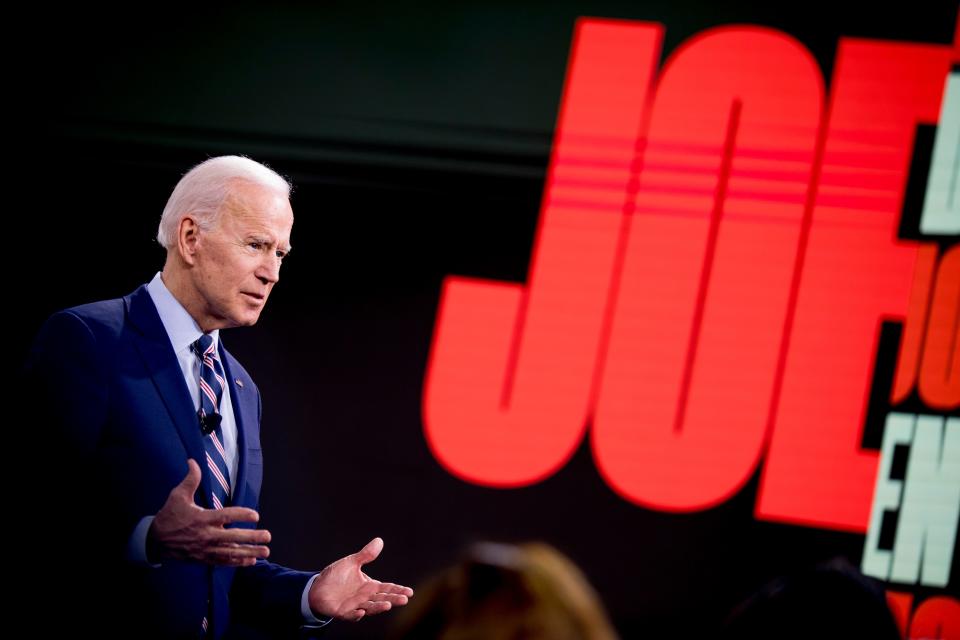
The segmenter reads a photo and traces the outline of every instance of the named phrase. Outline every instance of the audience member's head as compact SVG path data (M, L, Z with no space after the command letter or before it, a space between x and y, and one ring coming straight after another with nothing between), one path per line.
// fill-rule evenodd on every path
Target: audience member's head
M569 640L611 640L617 638L597 595L577 567L567 558L550 546L540 543L513 545L482 543L471 547L460 561L438 574L419 588L410 608L398 620L394 637L452 640L508 640L531 639Z
M774 638L811 638L828 640L832 639L869 638L873 640L899 640L900 635L883 590L878 583L864 575L845 559L839 558L804 572L774 580L737 607L726 621L723 637L729 640L748 640Z

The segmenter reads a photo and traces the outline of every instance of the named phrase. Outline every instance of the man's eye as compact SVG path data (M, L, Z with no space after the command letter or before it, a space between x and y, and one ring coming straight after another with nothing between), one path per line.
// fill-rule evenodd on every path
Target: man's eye
M261 250L262 246L262 244L258 242L251 242L247 244L249 245L248 246L257 251Z
M286 257L287 253L285 251L279 250L277 251L276 252L276 257L281 260L282 260Z

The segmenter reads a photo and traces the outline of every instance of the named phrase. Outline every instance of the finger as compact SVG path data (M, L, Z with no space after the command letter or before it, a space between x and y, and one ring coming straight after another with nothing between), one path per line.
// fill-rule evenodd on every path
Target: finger
M368 601L361 603L358 607L358 609L364 611L366 615L376 615L390 610L392 606L390 602L384 601Z
M255 510L243 507L225 507L225 508L213 510L208 510L209 518L211 523L221 525L226 525L235 522L244 522L255 523L259 521L259 514Z
M180 490L190 497L191 503L193 500L193 496L200 484L201 480L201 472L198 464L192 458L187 460L188 470L187 474L181 482L176 488Z
M358 562L362 565L371 562L377 558L381 552L384 544L382 538L376 537L368 543L356 554Z
M409 598L414 595L413 589L405 586L392 583L380 583L378 590L378 592L389 594L396 594L403 595Z
M408 600L407 596L401 594L377 593L370 600L374 602L386 602L393 606L403 606L407 604Z
M211 548L212 552L220 555L234 557L242 557L265 558L269 556L270 552L269 547L258 545L231 545L219 545Z
M269 555L269 548L264 546L250 545L219 545L208 549L208 555L218 561L226 561L244 559L250 559L267 558Z
M260 544L261 545L269 544L272 538L271 534L268 530L258 529L245 529L231 528L225 529L215 528L211 534L211 538L213 542L218 544L231 543L250 545Z

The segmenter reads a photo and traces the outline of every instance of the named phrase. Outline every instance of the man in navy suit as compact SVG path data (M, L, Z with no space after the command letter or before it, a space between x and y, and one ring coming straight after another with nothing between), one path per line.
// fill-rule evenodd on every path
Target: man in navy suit
M29 432L40 488L27 516L36 565L30 573L30 604L68 628L94 631L94 637L225 637L246 625L268 630L273 637L320 627L333 618L353 620L406 604L412 589L368 578L361 567L378 556L384 543L377 537L357 553L338 560L320 572L295 571L268 561L270 532L256 528L262 465L260 438L261 397L252 379L220 341L219 329L255 324L279 275L282 260L289 251L293 219L287 182L267 167L241 156L208 159L188 172L175 187L162 216L157 240L168 250L163 271L126 297L69 308L48 318L35 341L26 365L27 404L37 409L38 428ZM211 346L205 355L198 351L201 337ZM225 505L214 493L222 489Z

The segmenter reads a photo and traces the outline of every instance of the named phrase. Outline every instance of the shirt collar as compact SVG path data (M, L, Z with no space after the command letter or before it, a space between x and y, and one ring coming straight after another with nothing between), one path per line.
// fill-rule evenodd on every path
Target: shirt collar
M160 271L153 278L147 285L147 290L156 308L176 353L180 353L184 350L189 350L191 346L203 333L199 326L193 318L168 289L162 279ZM215 329L210 333L217 348L219 331Z

